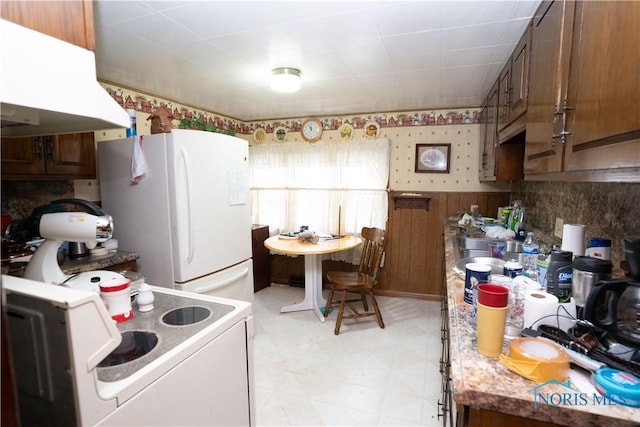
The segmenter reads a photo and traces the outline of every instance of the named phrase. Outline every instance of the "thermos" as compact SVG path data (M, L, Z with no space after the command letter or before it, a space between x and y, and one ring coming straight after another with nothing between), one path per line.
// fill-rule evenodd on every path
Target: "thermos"
M547 292L558 297L560 303L569 302L571 297L572 288L573 266L573 253L570 251L555 250L551 252L551 257L547 271Z

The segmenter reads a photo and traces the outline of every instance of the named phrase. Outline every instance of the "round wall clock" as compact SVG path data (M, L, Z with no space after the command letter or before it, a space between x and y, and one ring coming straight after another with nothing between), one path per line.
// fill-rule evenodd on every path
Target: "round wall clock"
M304 140L308 142L315 142L319 140L322 134L323 130L322 123L317 119L306 119L302 125L301 134Z
M274 133L274 140L277 142L285 142L285 141L287 134L287 128L283 126L279 126L275 128Z
M266 135L266 130L262 127L258 127L254 130L253 134L253 138L256 143L262 143L265 141Z

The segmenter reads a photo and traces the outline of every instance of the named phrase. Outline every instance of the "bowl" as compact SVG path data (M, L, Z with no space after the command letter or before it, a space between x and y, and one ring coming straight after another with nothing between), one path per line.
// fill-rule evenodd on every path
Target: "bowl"
M467 264L476 263L481 264L485 264L491 266L491 270L490 274L503 274L503 269L505 261L501 259L497 258L485 257L470 257L468 258L463 258L456 262L454 270L460 277L465 278Z

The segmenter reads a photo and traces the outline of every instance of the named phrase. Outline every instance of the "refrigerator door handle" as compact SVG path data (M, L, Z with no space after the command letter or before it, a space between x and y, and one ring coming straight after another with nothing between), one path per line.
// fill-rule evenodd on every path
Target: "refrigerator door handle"
M193 211L191 202L192 198L192 181L189 156L185 148L183 146L180 151L182 157L185 170L185 178L187 190L186 192L187 200L188 233L189 249L187 258L187 262L191 263L193 259L195 250L195 237L194 230L192 226L193 222Z
M206 293L212 290L219 289L229 285L248 275L249 269L244 267L239 273L232 276L222 281L195 288L192 292L199 293Z

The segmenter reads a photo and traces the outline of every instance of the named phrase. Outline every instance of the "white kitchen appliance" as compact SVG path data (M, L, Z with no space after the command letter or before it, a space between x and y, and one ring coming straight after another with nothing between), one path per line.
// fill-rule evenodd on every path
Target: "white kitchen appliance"
M0 75L0 114L3 137L14 136L48 135L61 133L82 132L129 126L129 118L124 109L101 87L96 78L95 53L92 51L0 18L0 38L2 42L0 53L0 61L2 68Z
M155 297L153 310L142 313L134 303L135 315L130 321L115 325L100 298L94 293L3 275L2 280L10 346L15 373L18 402L22 425L77 426L255 426L253 379L253 320L249 303L155 287L151 287Z
M102 207L112 215L117 226L114 232L120 247L139 253L138 268L149 284L253 302L253 278L248 181L248 142L235 137L211 132L173 129L169 134L156 134L98 143L99 175ZM137 184L132 181L132 161L138 137L144 161L144 174ZM139 166L141 158L135 158Z
M62 199L52 203L67 203L80 204L92 212L56 212L44 214L40 217L38 225L39 235L45 239L39 246L28 264L24 273L25 278L49 284L59 285L63 284L71 288L87 290L98 293L100 282L114 278L124 278L119 273L103 270L97 270L69 275L63 273L59 266L57 259L58 250L65 241L83 242L90 248L94 248L96 244L111 239L113 227L113 218L93 203L77 199Z

